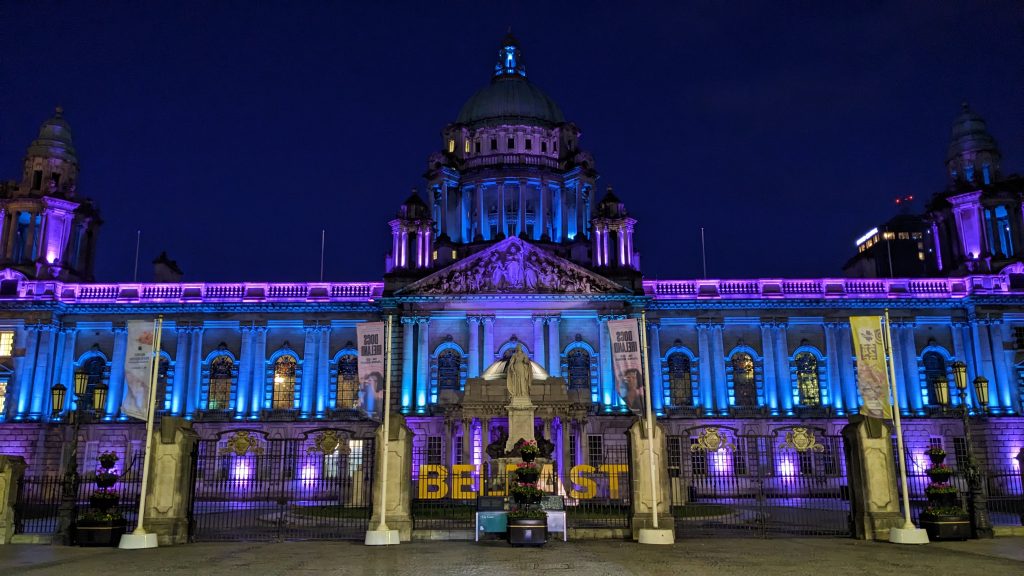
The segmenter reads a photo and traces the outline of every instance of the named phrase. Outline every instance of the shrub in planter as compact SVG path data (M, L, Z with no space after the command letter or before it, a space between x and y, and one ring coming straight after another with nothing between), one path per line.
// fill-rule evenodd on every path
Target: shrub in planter
M117 546L126 528L126 521L119 511L113 510L118 504L120 496L113 488L120 476L111 471L118 458L108 451L99 457L100 464L95 477L97 488L90 495L90 509L78 518L75 527L75 539L80 546Z
M119 459L116 453L110 452L105 452L100 454L97 459L99 463L101 468L108 470L113 468L116 463Z
M514 473L516 482L527 484L534 484L540 479L541 469L534 464L523 462L525 463L520 463Z

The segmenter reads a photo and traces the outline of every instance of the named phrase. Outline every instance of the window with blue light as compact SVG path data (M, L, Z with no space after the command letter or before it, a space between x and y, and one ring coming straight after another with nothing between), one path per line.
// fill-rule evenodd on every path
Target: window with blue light
M798 404L804 406L819 406L821 402L820 380L818 370L819 364L817 358L809 352L801 352L794 357L797 384Z
M207 409L212 411L229 410L231 406L232 386L235 364L231 357L226 355L219 355L210 362L209 375L209 382L207 396Z
M756 407L758 403L756 368L756 363L751 354L744 352L738 352L732 356L728 374L731 395L730 404L737 407Z
M681 352L676 352L669 355L667 359L668 385L670 397L670 405L674 407L689 407L695 405L693 385L693 365L689 357Z
M289 410L294 408L295 398L297 360L292 355L283 355L274 362L272 389L271 408L275 410Z
M1015 252L1012 239L1012 231L1009 210L1004 206L1000 205L995 208L994 212L995 220L996 236L998 240L998 249L1007 257L1013 256Z
M345 354L339 358L338 363L335 396L335 407L338 409L352 409L358 407L359 396L358 359L355 354Z
M923 354L921 362L922 366L922 387L926 395L925 404L937 405L936 381L945 380L949 382L945 360L941 354L934 351Z
M442 390L459 390L461 387L461 380L460 376L462 360L461 356L457 351L449 349L444 351L439 355L437 360L438 378L438 387Z

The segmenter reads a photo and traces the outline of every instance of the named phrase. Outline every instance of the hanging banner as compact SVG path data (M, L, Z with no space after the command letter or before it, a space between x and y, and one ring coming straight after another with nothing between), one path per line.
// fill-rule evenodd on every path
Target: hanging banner
M624 403L630 410L639 415L643 413L645 405L639 332L639 325L637 319L625 319L607 321L610 335L613 368L617 390Z
M124 374L125 390L124 396L121 406L121 412L128 416L142 420L148 419L155 333L155 325L153 321L143 320L132 320L127 322L127 345Z
M857 377L858 389L865 405L860 409L864 415L876 418L892 419L892 411L889 391L890 387L886 362L886 355L880 316L853 316L850 320L854 351L857 361Z
M358 375L360 383L359 396L359 408L371 418L380 418L383 406L384 388L385 354L385 322L374 322L372 323L361 323L356 325L358 348Z

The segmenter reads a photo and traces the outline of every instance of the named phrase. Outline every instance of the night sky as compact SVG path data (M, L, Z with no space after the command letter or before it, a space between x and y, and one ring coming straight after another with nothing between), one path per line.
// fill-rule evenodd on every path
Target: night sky
M1019 1L941 2L669 2L633 8L628 2L351 2L163 2L64 2L5 1L0 8L0 179L18 179L26 147L59 103L72 127L81 167L79 193L97 200L102 213L97 281L131 281L136 230L142 229L140 280L151 279L150 261L163 249L184 269L188 281L317 281L321 229L326 229L326 280L378 280L390 245L387 222L414 185L422 189L427 156L442 146L440 131L474 92L488 81L500 40L510 25L520 41L529 78L558 102L566 116L584 130L581 146L595 154L601 192L611 184L638 222L637 244L646 278L700 278L700 226L706 229L709 277L838 277L859 235L895 214L893 198L910 193L922 201L945 186L944 162L951 124L965 99L985 118L1003 153L1003 173L1024 172L1024 7Z

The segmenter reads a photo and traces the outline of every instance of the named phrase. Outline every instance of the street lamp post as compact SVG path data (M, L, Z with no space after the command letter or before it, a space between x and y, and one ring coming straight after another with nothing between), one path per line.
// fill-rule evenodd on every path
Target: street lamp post
M987 498L981 485L983 476L975 456L969 418L970 414L967 402L967 384L966 365L958 360L951 365L960 405L952 410L958 412L962 419L967 455L967 463L963 471L968 483L968 509L972 534L972 538L993 538L994 534L987 508ZM981 375L974 379L973 384L981 413L987 412L989 381ZM948 380L939 377L935 382L937 400L945 412L950 409L950 392Z
M64 459L64 472L61 489L61 501L58 511L57 541L68 546L72 543L72 533L76 516L76 507L80 481L77 459L79 428L86 414L82 401L88 389L89 375L83 372L77 372L74 378L75 409L67 412L67 422L72 424L72 434ZM52 415L54 419L58 419L64 404L67 388L60 382L51 387ZM93 388L93 410L98 413L102 411L107 396L108 386L101 383Z

